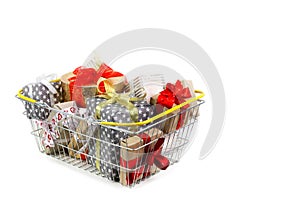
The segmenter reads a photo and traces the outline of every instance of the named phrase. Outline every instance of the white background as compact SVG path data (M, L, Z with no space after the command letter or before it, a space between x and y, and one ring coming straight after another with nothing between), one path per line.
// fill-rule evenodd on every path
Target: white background
M45 3L41 1L14 1L0 2L0 25L1 95L1 163L0 167L1 199L21 198L40 199L130 199L164 199L187 198L188 194L198 199L299 199L300 171L299 100L300 34L299 23L300 15L298 1L235 0L183 1L105 1L49 1ZM62 73L68 71L81 64L93 49L107 39L122 32L144 27L164 28L179 32L189 37L201 45L210 56L216 65L224 83L227 101L227 115L222 137L213 152L204 160L198 160L201 145L199 137L180 163L131 190L81 172L44 156L37 151L34 139L29 135L30 128L29 123L21 113L23 106L14 97L17 90L40 74L52 72Z

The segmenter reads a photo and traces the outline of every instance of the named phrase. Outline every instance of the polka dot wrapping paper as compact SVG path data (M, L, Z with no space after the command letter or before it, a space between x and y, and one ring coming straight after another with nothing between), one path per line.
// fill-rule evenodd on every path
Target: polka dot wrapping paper
M60 81L58 82L50 82L50 83L55 89L57 94L53 94L45 85L41 83L37 83L29 84L24 87L23 88L23 95L25 96L33 99L46 104L51 107L55 106L54 105L54 104L62 102L63 98L62 97L62 90L61 83ZM27 115L28 118L31 119L43 120L47 119L50 113L50 111L46 108L44 108L28 102L25 102L25 108Z
M95 140L92 140L89 145L89 151L88 162L97 168L97 161L99 162L99 169L102 174L110 180L114 181L119 182L120 164L120 141L130 136L125 132L103 126L99 126L100 131L96 132L95 133L94 137L100 139L98 148ZM129 112L126 107L116 103L105 106L101 111L101 120L106 121L122 123L123 122L132 122ZM132 103L138 110L138 121L143 121L148 119L154 116L154 106L146 102L148 101L137 101ZM87 112L92 115L94 114L96 106L106 100L101 98L91 98L87 100ZM119 127L126 130L130 130L130 127ZM91 156L97 158L97 160L93 158Z

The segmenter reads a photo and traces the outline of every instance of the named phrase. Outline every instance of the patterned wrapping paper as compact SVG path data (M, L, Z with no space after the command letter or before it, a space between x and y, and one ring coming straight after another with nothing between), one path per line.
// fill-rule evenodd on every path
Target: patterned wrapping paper
M62 90L61 83L60 81L58 82L50 82L51 85L55 88L57 92L56 94L52 94L51 92L44 84L40 83L29 84L24 87L23 88L23 95L38 101L38 102L42 102L45 103L51 107L55 104L61 102L62 102ZM31 119L43 120L47 119L50 113L50 111L49 110L33 104L34 103L25 102L25 108L27 115L28 118Z
M48 155L55 155L60 153L63 152L66 154L68 154L68 149L66 148L68 144L69 141L66 139L57 139L55 142L55 147L45 147L45 153ZM42 134L44 134L43 132Z
M109 127L99 126L99 131L94 131L94 137L106 142L98 142L98 146L96 140L91 140L89 143L89 155L97 158L101 158L97 165L97 160L96 160L88 156L88 162L100 170L101 173L109 179L114 181L119 182L119 178L120 152L120 148L119 146L121 141L129 136L128 133L110 128ZM127 123L132 122L129 112L126 107L117 103L113 104L110 104L101 109L101 120L113 122L123 123ZM145 101L137 101L132 103L138 110L138 121L142 121L146 120L150 118L154 115L154 106L150 105ZM87 111L91 114L95 113L94 109L98 103L105 101L105 99L97 98L93 100L89 99L87 103ZM130 130L130 127L115 127L117 128L121 128L126 130Z
M44 136L42 142L46 149L46 154L53 154L57 153L63 149L66 149L65 153L69 154L68 153L67 146L74 134L70 131L75 131L78 127L79 121L71 116L78 115L78 107L74 101L68 101L70 102L59 103L54 105L53 108L56 109L51 111L46 121L37 121L38 123L43 124ZM60 144L64 148L56 146L60 146L56 144Z
M87 159L88 163L94 166L96 166L96 159L92 157L96 157L96 140L94 138L100 138L100 125L93 125L94 130L93 131L93 132L89 134L91 135L89 136L94 137L90 139L88 139L88 154ZM97 97L93 98L87 98L86 103L87 108L86 109L86 114L89 118L90 117L94 118L96 109L96 106L100 103L106 101L106 99Z
M106 99L98 97L93 97L95 98L87 98L86 103L87 107L86 110L86 114L87 116L91 116L94 117L95 115L96 110L96 106L100 103L106 101Z

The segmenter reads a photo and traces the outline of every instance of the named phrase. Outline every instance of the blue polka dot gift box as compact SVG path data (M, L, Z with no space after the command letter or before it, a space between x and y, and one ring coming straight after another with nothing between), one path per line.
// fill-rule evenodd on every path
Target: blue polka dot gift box
M126 130L138 129L143 127L120 127L116 126L113 128L106 126L99 126L99 131L95 131L93 137L101 140L91 139L89 143L89 154L87 158L88 162L99 170L101 174L110 180L117 182L121 179L119 178L120 170L120 142L130 136ZM100 120L103 121L122 123L139 122L144 121L154 116L154 106L150 104L143 100L129 102L128 101L129 105L123 105L117 102L110 104L107 103L108 100L101 98L97 97L87 99L87 111L88 115L96 117ZM132 116L135 111L136 116L134 117Z
M54 105L63 101L62 92L61 82L59 81L52 81L50 82L44 81L41 82L29 84L24 87L23 88L23 95L30 98L42 103L44 103L51 107L55 106ZM45 107L35 105L35 104L29 102L25 102L25 108L27 117L30 119L44 120L47 119L51 111Z

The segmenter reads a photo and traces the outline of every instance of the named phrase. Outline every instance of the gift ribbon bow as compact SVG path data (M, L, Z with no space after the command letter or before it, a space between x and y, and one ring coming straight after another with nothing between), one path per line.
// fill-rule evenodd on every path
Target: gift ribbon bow
M184 88L181 82L182 81L177 80L175 84L169 83L168 84L167 82L166 89L161 92L160 93L157 100L157 103L168 108L168 109L172 108L174 104L177 104L178 105L185 102L187 98L191 98L192 96L188 87ZM179 129L184 120L184 115L181 114L177 125L177 129ZM187 109L189 106L189 104L188 104L181 108L183 109Z
M128 169L133 169L137 167L139 165L143 165L133 172L130 172L126 173L126 181L128 185L130 185L136 180L141 177L142 179L151 175L151 168L155 163L155 166L162 170L163 170L167 169L170 163L169 162L168 158L162 155L161 154L164 141L164 138L159 138L155 144L153 148L151 148L151 144L147 145L144 149L144 155L138 158L137 158L127 161L120 157L120 163L121 167L124 167ZM148 134L144 133L143 133L136 135L141 138L143 142L143 145L147 144L151 142L151 138Z
M99 93L100 94L112 92L118 91L116 92L121 92L121 91L125 85L124 84L126 81L125 77L122 73L115 71L104 63L102 63L99 68L97 72L97 89Z
M71 129L77 127L77 125L74 121L74 123L70 123L67 119L67 116L60 112L57 112L50 122L36 120L36 122L35 123L43 128L44 132L42 143L45 147L55 147L55 140L56 140L60 137L60 133L59 132L56 128L58 125L58 123L62 121L62 124L67 126ZM65 113L75 114L77 112L77 108L72 106L73 107L66 108L62 111Z
M91 88L95 88L95 96L97 92L101 94L109 92L120 91L122 90L126 81L125 76L121 73L115 71L104 63L102 63L97 71L93 68L77 67L73 72L74 76L68 79L70 83L69 84L69 89L71 94L71 99L76 101L77 105L81 107L85 107L85 101L84 96L82 93L82 87L90 86Z
M192 96L188 87L184 88L181 82L182 81L177 80L175 84L169 83L167 83L166 88L166 89L162 91L158 97L157 102L158 103L170 109L171 108L172 108L174 103L178 105L182 103L184 103L186 98L191 98ZM182 108L187 108L190 106L188 105Z
M113 92L109 92L104 95L97 95L100 97L108 99L108 100L101 103L96 106L95 118L98 119L102 118L101 117L101 109L110 104L118 103L124 106L128 109L132 121L137 122L138 120L138 109L129 101L133 101L142 100L142 98L131 98L128 93L118 94Z
M121 105L125 106L128 110L132 121L137 122L138 120L138 109L129 101L140 100L143 98L130 98L128 93L120 94L118 94L113 92L109 92L104 95L97 95L100 97L108 99L107 101L102 102L96 106L95 118L97 119L101 119L101 109L110 104L118 103ZM99 160L100 156L100 144L99 140L96 140L96 167L99 171L100 169L100 164ZM98 138L100 138L100 135L98 135Z

